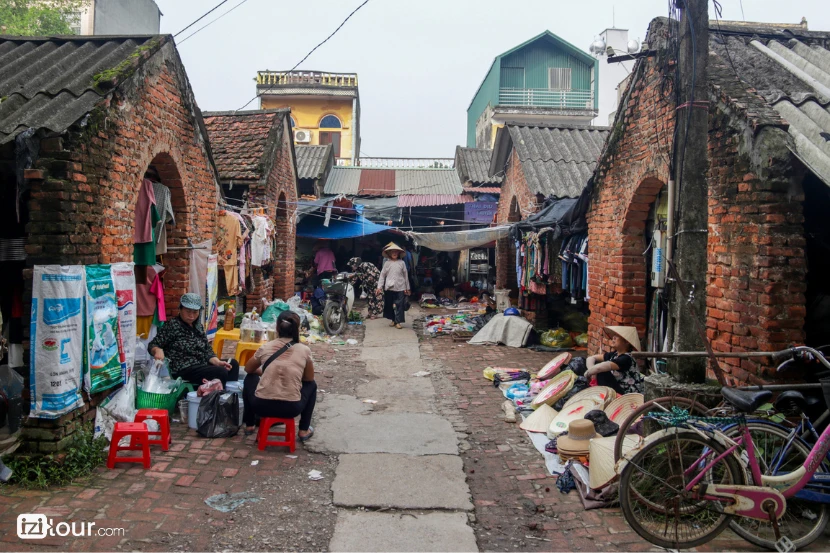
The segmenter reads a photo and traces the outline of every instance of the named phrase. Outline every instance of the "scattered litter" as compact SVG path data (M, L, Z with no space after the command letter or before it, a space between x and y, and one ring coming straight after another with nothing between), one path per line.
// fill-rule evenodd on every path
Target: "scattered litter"
M309 479L314 480L322 480L324 477L322 473L320 471L316 470L310 470L308 474Z
M296 455L286 455L287 458L295 459L299 457Z
M363 403L371 404L375 404L379 402L377 400L369 399L365 399L364 398Z
M413 377L423 377L431 375L431 373L427 371L423 371L423 370L412 374Z
M358 344L358 340L351 338L347 340L346 343L350 345L356 345Z
M260 460L255 460L251 462L251 466L254 466L258 465L259 461Z
M221 512L227 513L235 510L246 502L258 502L263 498L254 496L246 492L241 493L229 494L222 494L211 496L204 501L209 506Z

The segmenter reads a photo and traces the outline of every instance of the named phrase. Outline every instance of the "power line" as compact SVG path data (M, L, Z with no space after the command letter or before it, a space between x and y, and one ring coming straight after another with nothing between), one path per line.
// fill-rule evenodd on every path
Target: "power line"
M249 0L240 0L242 1L229 10L195 31L180 41L178 44L179 45L183 44L187 40L196 34L232 12L248 1Z
M174 38L200 21L205 17L217 9L224 4L230 0L223 0L207 12L178 32L174 34Z
M311 54L328 41L344 26L349 19L371 0L364 0L361 4L354 9L340 24L332 33L308 52L289 72L294 70L307 59ZM240 111L246 107L257 98L260 96L257 93L255 96L235 111Z

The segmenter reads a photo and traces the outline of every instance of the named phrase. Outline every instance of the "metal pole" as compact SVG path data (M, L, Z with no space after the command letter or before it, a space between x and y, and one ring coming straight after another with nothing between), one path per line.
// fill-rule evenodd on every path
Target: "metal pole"
M702 351L700 352L630 352L629 355L634 358L674 358L679 359L688 358L709 357L745 359L763 357L772 357L780 352L714 352L711 356L708 352Z

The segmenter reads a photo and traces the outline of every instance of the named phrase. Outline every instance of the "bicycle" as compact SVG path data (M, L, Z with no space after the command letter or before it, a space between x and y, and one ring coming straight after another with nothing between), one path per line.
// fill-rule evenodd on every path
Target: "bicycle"
M669 413L646 415L657 420L662 419L673 426L649 436L641 447L627 455L618 465L621 506L627 522L641 536L657 546L674 548L693 547L708 542L719 534L734 520L733 529L753 543L786 551L806 546L820 536L829 519L825 503L830 502L830 474L827 470L827 455L830 450L830 428L826 429L811 450L796 436L770 425L762 428L746 419L746 413L751 413L771 397L771 391L739 391L725 387L722 392L725 399L737 409L738 415L731 417L699 417L681 409L674 409ZM753 432L758 434L777 435L787 447L769 447L771 455L761 469ZM829 369L830 365L816 350L801 347L790 351L810 351ZM733 439L716 426L734 422ZM804 499L819 500L822 504L801 510ZM781 533L781 526L798 536L794 542ZM748 476L740 457L734 454L742 447L743 460L750 469ZM784 518L790 500L790 517ZM765 536L768 527L773 537ZM762 484L754 486L746 482Z

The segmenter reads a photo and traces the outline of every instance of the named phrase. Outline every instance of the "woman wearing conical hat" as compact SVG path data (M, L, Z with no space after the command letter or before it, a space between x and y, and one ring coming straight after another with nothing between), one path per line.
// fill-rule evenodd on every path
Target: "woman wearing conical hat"
M410 292L408 272L403 258L404 250L392 241L384 249L383 254L387 259L380 274L377 291L384 294L384 305L383 316L391 321L391 326L401 329L405 319L405 301Z
M640 350L640 341L635 327L619 326L609 326L604 329L605 334L611 339L611 351L588 357L586 361L587 370L584 376L587 378L596 377L598 385L613 388L618 394L643 393L643 378L630 352Z

